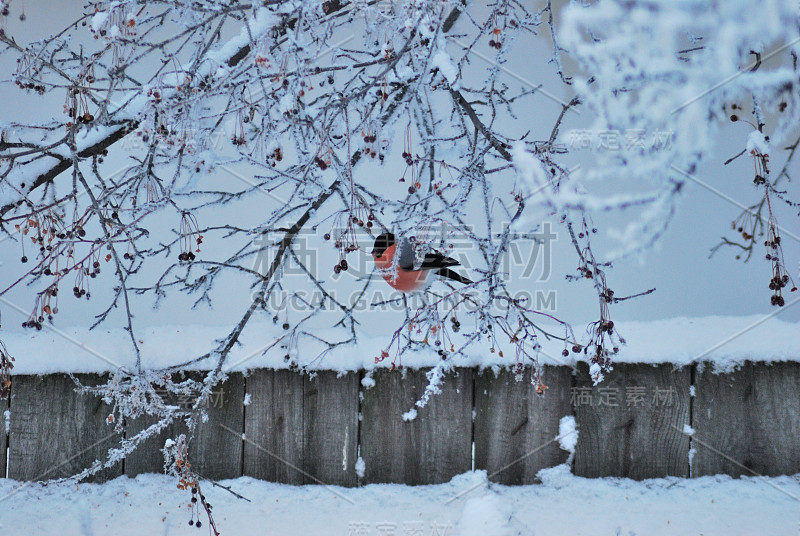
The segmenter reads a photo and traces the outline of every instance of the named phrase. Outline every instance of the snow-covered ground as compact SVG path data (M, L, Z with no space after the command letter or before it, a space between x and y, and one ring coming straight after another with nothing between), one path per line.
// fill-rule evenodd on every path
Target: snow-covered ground
M637 482L624 479L586 479L570 475L565 465L542 471L542 485L510 487L488 484L484 470L462 474L445 484L417 487L398 485L371 485L353 489L319 486L290 486L265 482L246 477L220 482L247 498L249 502L206 483L203 490L213 509L218 530L224 535L428 536L587 535L706 535L796 535L800 529L800 475L765 478L704 477L693 479L666 478ZM0 479L0 532L7 534L115 535L206 534L207 518L200 529L188 526L190 493L176 489L175 478L153 474L119 478L104 484L29 484Z

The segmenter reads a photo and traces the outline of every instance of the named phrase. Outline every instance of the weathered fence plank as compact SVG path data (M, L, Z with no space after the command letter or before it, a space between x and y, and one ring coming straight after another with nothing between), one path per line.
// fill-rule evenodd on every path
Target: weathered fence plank
M214 386L205 407L208 420L198 427L197 435L189 442L189 458L195 471L202 476L216 480L241 476L242 468L242 448L244 379L241 373L231 373L226 381ZM178 418L162 432L148 439L125 459L125 475L132 476L147 472L163 473L164 460L160 452L167 438L173 438L180 434L189 434L189 430L182 418ZM126 430L128 438L158 421L155 417L145 415L127 423ZM194 405L194 400L169 397L168 402L188 411ZM201 381L205 375L198 373L191 373L190 377Z
M639 478L688 475L689 436L682 432L685 423L694 426L692 476L711 474L794 474L800 472L800 388L800 362L775 364L747 363L734 373L716 375L709 368L695 373L696 396L689 412L690 370L674 370L671 365L617 365L600 386L591 387L585 363L574 379L568 367L545 367L543 380L549 387L543 398L534 394L528 369L522 382L514 382L511 374L458 369L447 375L441 387L424 408L415 408L428 383L424 371L374 371L375 387L364 389L359 403L360 373L319 372L310 377L291 371L257 370L246 378L237 373L215 389L206 415L189 447L193 468L204 477L218 479L245 475L294 485L319 482L347 486L375 482L395 482L413 485L443 482L471 468L473 437L476 469L487 469L492 481L507 484L531 484L540 469L561 463L568 457L555 440L559 419L573 410L580 430L573 472L586 477L615 476ZM97 397L76 393L74 382L67 375L14 376L11 401L0 399L0 470L19 480L43 480L74 475L107 455L108 449L118 445L119 436L106 421L111 409ZM179 421L166 432L149 440L123 462L125 474L163 471L161 452L165 438L187 431ZM147 417L127 422L127 438L153 421ZM366 464L366 475L359 480L354 469L359 451ZM123 469L119 465L103 471L95 481L118 476ZM76 375L86 385L96 385L102 378L96 375ZM6 438L2 413L10 405L10 435ZM413 408L419 415L407 422L401 416ZM243 406L245 391L252 397L249 406Z
M770 475L793 474L800 472L800 372L800 363L775 363L771 365L747 362L737 371L727 374L714 374L709 365L695 376L696 397L694 401L692 446L696 452L693 459L692 476L717 474L740 475Z
M515 381L513 372L503 369L496 376L490 369L475 376L475 417L474 432L476 469L486 469L491 481L507 485L531 484L536 481L536 475L540 469L557 465L566 461L568 453L560 449L558 441L553 441L559 433L559 421L564 416L573 414L570 402L570 390L572 383L572 370L567 367L544 367L542 381L549 387L543 396L537 395L531 383L531 368L526 368L521 382Z
M182 419L178 419L169 425L160 433L150 437L143 442L131 453L127 455L124 464L124 471L126 475L132 477L144 473L164 473L164 459L160 451L163 447L167 438L174 438L181 434L188 434L188 429ZM148 415L144 415L134 419L128 420L126 424L126 437L129 438L157 422L158 418Z
M363 420L361 426L361 455L366 464L364 480L369 483L386 482L403 483L411 485L440 483L471 469L472 389L473 369L459 368L447 375L441 385L441 393L433 396L424 408L416 408L415 403L423 394L428 383L424 370L389 371L384 369L373 372L376 386L365 390L362 406ZM406 421L400 416L413 408L419 413L414 420Z
M132 477L144 473L164 473L164 459L160 451L168 438L174 438L181 434L188 434L188 428L182 418L178 418L159 433L148 438L126 457L124 464L124 471L126 475ZM156 417L148 415L143 415L134 419L127 419L125 428L126 432L126 438L130 439L135 435L158 421ZM165 397L165 403L178 406L185 409L191 406L191 400L184 400L162 392L161 396ZM179 381L180 377L174 377L174 381Z
M5 413L9 408L9 398L2 398L0 401L0 474L0 478L5 477L7 466L7 445L8 447L7 425Z
M688 476L689 438L683 432L683 424L689 424L689 393L691 374L688 368L675 370L671 364L655 366L640 364L616 364L614 369L598 387L592 387L586 363L580 363L572 396L579 433L574 468L575 475L590 477L616 476L640 479L670 476Z
M214 386L207 410L207 421L199 424L195 433L189 444L189 456L193 464L193 468L203 477L218 480L242 476L243 466L243 446L242 433L245 429L244 416L245 379L241 373L229 373L228 379Z
M319 371L312 378L306 377L304 388L304 433L303 466L306 484L322 483L331 485L354 486L358 483L355 467L358 451L359 374L352 372L339 377L335 371Z
M247 377L247 393L251 395L250 404L245 407L244 418L245 441L244 450L244 475L276 482L291 484L303 484L305 480L302 468L304 454L303 449L303 423L304 377L300 373L284 370L256 370Z
M105 460L108 449L118 444L120 437L106 420L112 409L98 397L74 391L76 386L71 377L64 375L48 375L44 376L15 376L12 385L11 414L11 427L9 439L9 477L19 480L45 480L70 476L79 472L97 460ZM101 481L118 476L122 473L121 463L100 472L90 480ZM97 385L102 381L100 376L80 374L75 376L85 385Z

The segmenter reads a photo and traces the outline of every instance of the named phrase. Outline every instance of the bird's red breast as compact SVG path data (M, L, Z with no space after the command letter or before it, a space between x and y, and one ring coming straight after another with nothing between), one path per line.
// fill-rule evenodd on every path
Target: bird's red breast
M418 290L426 286L429 270L405 270L395 264L394 259L396 252L396 244L391 244L380 256L375 258L376 267L380 269L383 277L387 282L392 287L403 292L410 292Z

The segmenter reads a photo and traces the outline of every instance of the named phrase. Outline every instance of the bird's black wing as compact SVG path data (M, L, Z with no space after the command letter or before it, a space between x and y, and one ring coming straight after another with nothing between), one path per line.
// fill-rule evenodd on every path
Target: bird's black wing
M419 270L444 268L461 264L459 262L436 251L427 252L420 266L416 264L416 258L413 245L407 238L402 238L398 245L399 250L397 259L399 268L406 270Z
M450 279L459 282L463 284L471 284L474 282L469 279L447 268L443 268L436 271L436 274L442 277Z
M438 252L431 252L426 254L425 258L419 268L424 269L447 268L446 267L459 265L460 263L454 259L446 256Z

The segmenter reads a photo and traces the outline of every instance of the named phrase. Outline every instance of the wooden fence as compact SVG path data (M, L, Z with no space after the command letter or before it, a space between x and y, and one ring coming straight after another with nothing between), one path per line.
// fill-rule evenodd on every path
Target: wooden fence
M715 375L709 367L695 366L675 369L670 365L618 365L601 386L592 387L586 367L545 367L543 381L550 387L542 398L534 393L529 381L515 382L512 374L461 368L446 376L442 389L410 422L400 416L411 408L427 386L425 371L375 371L373 388L362 387L363 373L320 372L312 377L289 371L257 370L245 376L237 372L214 390L207 421L189 446L193 466L204 478L221 479L244 475L289 484L325 483L346 486L380 482L419 484L440 483L471 469L486 469L492 481L510 485L535 483L538 470L567 462L567 453L558 446L559 422L564 415L574 415L580 432L572 471L586 477L616 476L637 479L669 476L687 477L722 473L732 475L771 475L800 473L800 363L747 363L734 373ZM44 480L72 475L100 458L121 439L105 421L111 409L98 398L76 392L74 382L67 375L14 376L11 400L0 401L0 414L10 405L10 434L0 434L0 469L6 468L8 477L20 480ZM151 439L113 468L104 471L96 480L163 470L163 439L181 432L185 426L179 422L159 436ZM153 422L146 417L127 423L125 434L130 436ZM78 375L83 383L100 383L100 376ZM366 464L361 478L355 468L359 455ZM685 434L684 425L691 425L695 435Z

